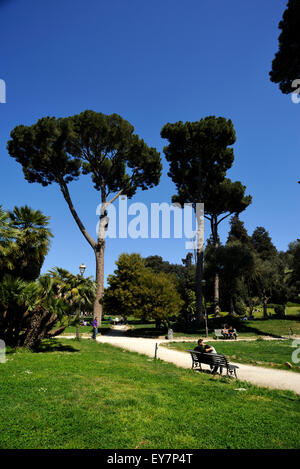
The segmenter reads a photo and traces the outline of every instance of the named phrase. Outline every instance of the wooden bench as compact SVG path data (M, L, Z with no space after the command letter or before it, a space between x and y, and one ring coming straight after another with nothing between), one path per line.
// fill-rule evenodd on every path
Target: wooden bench
M232 334L227 335L229 336L224 336L221 329L215 329L214 331L214 335L213 337L218 340L219 338L221 339L228 340L232 339L236 339L238 334L237 334L235 329L234 328L235 336L234 338Z
M220 370L220 376L223 372L223 368L225 368L227 372L227 377L233 377L237 378L236 369L240 367L230 364L228 360L225 355L218 354L212 353L203 353L192 350L186 350L191 354L192 360L192 369L197 369L202 370L202 364L208 364L211 368L218 367Z

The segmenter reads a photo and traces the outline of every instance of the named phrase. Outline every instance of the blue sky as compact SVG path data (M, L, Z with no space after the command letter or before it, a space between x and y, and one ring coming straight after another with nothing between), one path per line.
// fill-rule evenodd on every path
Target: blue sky
M265 226L278 249L287 249L288 243L299 237L299 135L300 104L293 104L290 96L281 94L277 86L269 81L268 75L274 55L278 48L278 25L287 2L283 0L214 0L150 0L84 0L0 0L1 77L7 84L7 103L0 105L0 202L6 208L28 204L50 216L54 238L42 271L57 265L76 273L81 262L87 264L87 274L94 275L93 252L79 231L57 186L44 187L25 182L21 168L7 153L6 146L10 131L18 124L30 125L43 116L67 116L89 109L107 114L118 113L133 124L137 133L150 145L161 151L166 143L160 137L161 127L168 122L197 120L208 115L222 116L232 119L237 133L234 165L227 175L234 180L239 180L247 186L247 193L253 195L253 203L241 216L250 235L257 226ZM157 254L172 262L179 262L187 253L183 239L108 240L105 258L105 275L113 271L115 261L121 252L140 252L143 256ZM74 203L88 230L95 236L96 213L99 198L87 176L69 186ZM169 202L176 188L167 176L168 165L163 157L163 173L159 187L135 195L133 202ZM223 221L220 232L222 240L226 240L229 224Z

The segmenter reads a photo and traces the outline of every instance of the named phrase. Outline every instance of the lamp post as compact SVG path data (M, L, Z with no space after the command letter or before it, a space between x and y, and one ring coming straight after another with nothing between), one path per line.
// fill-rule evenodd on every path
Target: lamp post
M83 277L86 267L86 265L82 263L79 267L79 271L82 278ZM80 327L79 324L76 328L76 339L80 340ZM79 318L80 316L80 310L79 312Z
M86 265L82 263L79 267L80 275L83 276L86 268Z
M208 319L207 314L206 303L205 294L203 294L204 306L204 314L205 324L206 334L206 338L208 338ZM203 290L205 289L206 281L207 280L202 279L202 282L201 280Z

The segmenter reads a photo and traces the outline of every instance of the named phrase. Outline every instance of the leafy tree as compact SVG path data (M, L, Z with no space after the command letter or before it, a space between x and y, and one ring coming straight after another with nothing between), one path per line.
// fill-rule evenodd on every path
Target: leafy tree
M135 291L136 307L132 309L134 316L139 317L144 317L147 319L154 319L158 327L161 322L168 327L170 326L170 321L178 316L179 316L183 303L177 290L175 279L169 274L161 273L155 274L149 270L144 270L138 278L138 285Z
M162 273L173 274L176 278L177 289L183 301L181 315L184 320L185 321L189 322L196 313L195 308L195 294L196 290L195 281L195 276L196 268L192 261L193 254L188 252L186 258L182 259L183 265L177 264L172 264L163 260L161 256L151 256L144 258L145 266L151 268L152 271L156 273Z
M272 63L272 70L270 73L270 78L272 82L278 83L282 93L288 94L296 90L293 86L293 81L300 78L300 5L299 0L289 0L287 7L283 14L283 17L279 24L279 28L281 31L279 38L279 49Z
M229 179L225 179L226 172L232 165L234 158L232 146L236 139L234 128L232 122L222 117L209 116L197 122L178 122L174 124L166 124L161 131L161 136L169 141L169 145L164 148L165 157L170 164L169 175L177 187L177 193L171 200L180 204L188 203L192 204L196 212L196 203L204 203L205 217L210 220L213 239L217 248L218 242L218 224L225 218L233 213L240 213L251 202L251 198L244 196L245 187L239 182L232 183ZM201 284L203 275L203 245L199 241L197 245L196 292L196 301L197 315L199 320L203 318L202 305L202 288ZM198 242L203 236L203 223L200 223L198 231Z
M135 291L139 275L146 269L145 262L141 256L137 253L127 254L125 253L120 255L116 263L117 268L114 270L114 274L108 276L107 281L109 286L105 290L103 299L105 312L108 314L126 316L133 313L137 306L136 302Z
M94 307L94 315L101 325L104 269L105 233L108 227L107 209L121 194L132 197L139 188L145 190L158 184L161 172L161 163L159 153L153 148L148 147L143 140L133 133L135 128L128 122L116 114L106 115L92 111L85 111L80 114L66 118L60 118L48 117L38 120L36 124L29 126L22 125L15 127L11 133L11 139L8 143L8 153L22 165L25 178L31 183L37 182L44 186L57 183L77 225L94 252L96 261L96 279L97 289ZM98 234L96 240L88 233L73 204L69 190L69 183L77 179L82 174L90 174L94 187L100 196L101 207Z
M154 319L158 324L162 322L169 325L171 317L176 317L179 313L182 306L182 301L178 292L175 278L173 275L165 273L155 273L149 268L145 267L145 262L140 255L135 254L122 254L116 263L117 267L113 275L108 275L108 287L105 291L104 298L104 306L107 314L116 314L126 316L131 314L144 320Z

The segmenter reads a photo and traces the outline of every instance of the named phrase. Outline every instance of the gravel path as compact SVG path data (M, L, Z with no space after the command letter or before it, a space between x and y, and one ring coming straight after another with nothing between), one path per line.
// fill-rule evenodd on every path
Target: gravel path
M107 332L109 333L97 337L97 342L101 343L105 343L125 349L129 351L136 352L154 358L156 344L158 345L157 354L157 358L167 362L173 363L179 367L186 368L191 368L192 363L190 354L170 349L159 345L170 342L168 340L158 339L136 338L123 336L127 326L115 326ZM268 368L237 363L233 363L240 367L237 371L238 379L242 381L248 381L255 385L260 386L277 389L290 390L300 395L300 374L295 372L282 370L275 370ZM61 335L61 338L74 338L74 335L66 336ZM82 335L82 338L92 338L89 336ZM202 365L204 369L207 365ZM187 343L187 349L189 348Z
M123 336L124 330L123 326L116 326L106 335L97 336L97 341L101 343L107 343L131 351L146 355L152 358L154 358L156 344L158 344L157 357L162 360L176 365L183 368L191 368L191 356L187 353L178 351L158 346L169 341L165 340L127 337ZM267 368L236 363L239 367L237 371L238 379L242 381L248 381L258 386L267 387L277 389L290 390L300 395L300 374L291 371L279 370L275 370ZM187 343L187 349L189 348Z

